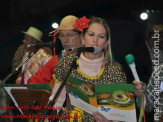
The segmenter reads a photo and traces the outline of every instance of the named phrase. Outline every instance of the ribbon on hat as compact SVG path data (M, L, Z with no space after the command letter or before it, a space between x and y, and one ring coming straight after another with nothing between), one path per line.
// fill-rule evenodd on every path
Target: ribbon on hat
M59 32L60 31L55 31L53 35L53 41L55 44L56 40L56 36ZM55 47L53 48L54 54L54 56L56 56L55 51Z

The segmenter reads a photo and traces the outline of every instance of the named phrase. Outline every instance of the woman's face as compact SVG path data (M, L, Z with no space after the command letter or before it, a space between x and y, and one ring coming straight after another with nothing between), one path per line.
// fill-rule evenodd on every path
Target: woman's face
M88 47L97 46L100 50L99 54L98 52L99 57L101 53L104 48L107 44L108 42L106 38L106 31L104 27L99 23L94 23L90 25L87 31L83 37L82 41L85 47ZM84 52L87 53L89 52Z

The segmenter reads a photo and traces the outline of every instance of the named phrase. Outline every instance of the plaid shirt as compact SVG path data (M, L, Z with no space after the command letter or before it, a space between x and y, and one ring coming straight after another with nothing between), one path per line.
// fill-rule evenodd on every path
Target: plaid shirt
M146 103L145 107L145 111L152 111L154 108L154 113L155 115L154 114L154 118L156 114L156 116L160 116L163 112L163 63L158 66L158 67L156 66L152 74L147 87L147 93L145 93ZM156 119L155 121L157 122Z

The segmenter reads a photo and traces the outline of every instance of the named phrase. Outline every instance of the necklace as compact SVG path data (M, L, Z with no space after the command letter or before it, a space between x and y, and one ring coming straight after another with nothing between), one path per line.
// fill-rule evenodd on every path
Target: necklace
M80 70L79 65L79 59L76 60L77 66L78 64L77 70L82 76L88 79L94 80L95 79L99 78L103 73L105 69L105 66L102 67L100 73L96 76L92 76L92 77L85 74Z

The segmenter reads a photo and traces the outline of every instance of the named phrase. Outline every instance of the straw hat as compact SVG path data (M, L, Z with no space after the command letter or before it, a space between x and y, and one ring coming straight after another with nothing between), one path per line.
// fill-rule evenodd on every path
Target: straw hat
M66 16L61 20L60 25L57 29L58 30L71 30L75 29L73 26L78 18L77 17L72 15L67 15L69 16Z
M43 35L43 33L39 30L38 29L33 27L29 27L29 28L26 32L22 31L22 33L23 33L30 36L39 41L41 41L41 39Z

